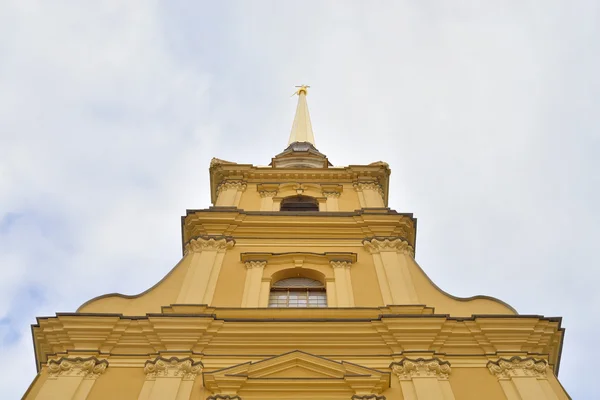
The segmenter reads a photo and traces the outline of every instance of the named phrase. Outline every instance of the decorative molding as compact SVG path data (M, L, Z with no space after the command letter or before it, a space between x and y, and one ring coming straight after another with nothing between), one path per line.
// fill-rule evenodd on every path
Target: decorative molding
M292 177L297 181L302 180L306 180L310 182L315 182L323 180L327 183L332 184L336 184L341 181L356 181L363 178L367 182L377 181L384 182L389 174L389 168L380 166L347 166L349 167L319 169L295 170ZM229 178L233 179L254 180L267 180L272 182L279 181L289 181L290 177L290 171L279 170L275 168L264 168L248 165L237 164L227 165L227 162L219 163L214 166L218 166L218 171L210 171L216 177L215 181Z
M379 183L375 181L370 181L372 182L357 182L353 183L353 186L356 191L373 190L378 192L382 197L384 196L384 192L382 187Z
M367 395L384 392L390 385L390 374L385 372L350 363L336 361L297 350L289 353L250 362L246 362L226 368L210 372L203 373L203 379L204 387L212 393L236 395L242 393L247 389L255 393L277 393L285 386L285 392L297 394L293 398L304 399L323 398L316 395L314 384L317 379L321 388L326 388L333 393L344 391L348 393L348 399L353 394ZM286 378L279 376L280 371L287 371Z
M340 192L335 192L323 191L322 193L324 197L329 198L339 198L341 194Z
M205 400L243 400L237 395L232 396L228 395L225 395L218 394L210 396Z
M114 346L114 338L138 349L169 346L179 343L200 343L191 345L197 352L213 350L215 335L234 335L238 320L247 319L248 329L238 339L238 348L249 354L253 348L282 347L289 346L289 337L271 335L274 326L293 319L301 331L303 338L316 338L332 354L343 354L344 346L360 344L367 340L401 349L451 349L455 343L463 343L460 354L483 354L499 350L513 352L509 354L489 354L480 366L485 368L488 360L497 361L499 357L509 358L515 355L527 356L527 351L534 349L539 354L548 354L534 357L547 359L549 364L547 375L555 374L560 361L558 351L565 335L560 318L520 315L493 299L485 298L505 315L501 318L496 315L437 315L433 308L416 304L384 307L349 308L342 311L332 307L319 309L319 321L307 318L305 310L288 308L277 309L263 308L256 309L218 308L196 304L162 306L162 317L152 314L143 318L125 315L89 313L85 307L76 314L62 314L39 317L31 329L39 360L47 372L46 361L60 357L50 353L60 348L75 349L85 346L90 349L104 349ZM265 272L273 265L285 265L300 256L306 257L306 264L320 259L321 270L330 272L329 278L333 279L333 271L327 258L322 255L309 257L301 252L280 258L271 254ZM345 321L341 323L331 322L332 330L323 331L321 320ZM227 262L237 262L240 273L245 274L243 263L239 258ZM362 282L353 278L355 296ZM245 252L256 260L266 260L264 256ZM99 358L108 358L109 369L115 366L113 359L95 354ZM413 355L412 358L430 358L435 356ZM360 336L351 336L352 331L363 332ZM139 362L140 374L146 358ZM348 399L355 393L362 394L366 392L348 392ZM460 302L468 306L473 299ZM393 319L388 315L407 315ZM339 260L341 255L337 254L330 259ZM220 390L212 393L233 393ZM119 300L127 297L107 297ZM131 362L122 358L121 363ZM189 314L189 318L177 316ZM375 324L377 329L367 328ZM411 335L418 331L423 335ZM351 338L351 342L339 338ZM70 356L88 357L79 354ZM182 332L186 332L186 337L182 338ZM355 263L352 268L361 267ZM436 354L440 359L448 359Z
M260 197L263 198L274 197L276 196L278 192L277 191L261 190L263 191L259 191Z
M246 268L249 269L257 268L261 268L261 269L265 267L267 263L267 261L246 261L245 264Z
M357 261L357 254L348 252L331 252L319 253L297 252L275 253L249 252L240 253L240 260L245 263L249 261L265 261L272 265L292 264L293 265L307 263L311 263L319 265L325 265L329 264L333 261L342 261L350 263L353 263Z
M172 357L168 359L159 356L155 360L147 361L144 367L144 371L146 374L146 380L153 380L159 377L180 377L184 380L194 380L198 374L202 372L203 365L201 361L194 362L191 358L185 358L181 359L176 357Z
M331 260L330 263L331 267L335 269L338 268L350 268L352 263L348 261L335 260Z
M247 186L247 185L246 181L238 180L225 180L219 184L216 191L218 196L221 191L225 190L234 189L242 192L246 190Z
M547 361L542 359L537 360L531 357L523 358L515 356L509 359L501 358L496 361L489 361L487 366L491 373L498 377L500 379L504 378L505 379L520 376L530 376L540 378L545 378L548 365Z
M402 253L409 256L414 257L414 249L409 242L402 238L395 237L387 238L381 238L376 237L372 238L367 238L363 240L363 244L366 249L371 253L378 253L382 251L394 251Z
M224 250L232 248L235 244L235 240L229 237L219 236L212 237L210 236L203 237L198 237L190 240L185 246L184 251L184 255L191 251L195 253L204 251L205 250Z
M377 162L373 162L367 165L372 166L381 166L385 168L389 168L389 164L387 162L381 161L375 161Z
M399 380L409 380L416 377L435 377L439 379L448 379L448 375L451 373L450 363L446 361L443 361L437 358L427 359L420 358L418 359L403 358L400 362L394 362L390 364L390 367L395 375L396 374Z
M74 358L63 358L53 360L49 360L47 364L49 376L55 378L62 376L82 376L87 379L95 379L105 371L108 366L108 361L105 359L100 360L96 357L82 358L78 357Z
M338 198L343 190L343 185L339 184L321 184L321 189L323 196L327 197L327 198L331 197Z
M220 159L213 157L211 160L209 168L211 168L215 167L219 165L225 165L227 164L232 165L236 164L236 163Z
M370 394L366 395L353 395L351 398L351 400L386 400L386 397L382 395L383 396L379 396L374 394Z
M260 183L256 186L261 198L274 197L276 196L280 189L281 184L275 183Z

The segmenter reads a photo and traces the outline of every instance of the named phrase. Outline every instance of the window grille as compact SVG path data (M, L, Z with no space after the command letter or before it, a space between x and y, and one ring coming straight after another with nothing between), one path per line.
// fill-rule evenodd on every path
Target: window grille
M270 293L269 302L269 307L283 308L288 307L304 308L305 307L327 307L326 291L322 283L318 281L306 278L289 278L276 282L273 286Z

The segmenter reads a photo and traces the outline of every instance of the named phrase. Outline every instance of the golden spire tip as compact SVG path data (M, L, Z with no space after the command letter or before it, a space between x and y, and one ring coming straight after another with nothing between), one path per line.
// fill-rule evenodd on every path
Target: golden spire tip
M300 85L294 87L299 88L294 94L297 95L301 95L299 94L304 93L306 96L308 91L307 89L311 87L308 85Z

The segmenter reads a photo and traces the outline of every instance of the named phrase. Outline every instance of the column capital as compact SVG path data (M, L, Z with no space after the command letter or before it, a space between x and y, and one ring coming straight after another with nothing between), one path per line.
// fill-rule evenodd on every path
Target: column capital
M221 182L218 186L216 191L217 195L223 190L234 189L238 190L239 191L245 191L247 187L247 182L242 180L226 180Z
M351 397L351 400L386 400L386 397L383 395L379 396L379 395L372 394L362 395L356 395L356 394Z
M336 260L331 260L330 263L331 267L335 269L338 268L350 268L352 264L350 261Z
M257 268L261 268L261 269L265 267L267 263L267 261L263 261L259 260L260 261L246 261L245 264L246 268L249 269Z
M354 181L353 186L356 191L371 190L377 191L383 198L384 192L382 186L376 181L369 181L367 182L355 182Z
M276 191L268 190L260 190L259 193L261 198L271 198L276 196L278 192L275 190Z
M321 184L321 190L324 197L329 198L339 198L341 193L343 190L343 185L335 184Z
M513 377L525 377L529 376L539 378L545 378L548 365L547 361L542 359L537 360L531 357L521 358L523 357L515 356L509 359L501 358L496 361L489 361L487 366L491 373L499 379L509 379Z
M371 253L377 253L385 251L393 251L405 254L414 257L414 248L410 244L410 243L403 238L397 237L374 237L372 238L364 238L363 243L364 247Z
M232 395L234 396L228 395L216 394L211 396L210 396L205 400L242 400L242 398L237 395Z
M49 377L53 378L57 378L60 376L81 376L87 379L95 379L101 375L106 369L108 365L108 361L105 359L99 359L95 357L83 358L80 357L72 358L63 357L58 359L49 360L47 364Z
M425 377L436 377L437 379L444 380L448 379L451 369L449 362L440 360L439 358L425 359L422 358L414 359L405 358L400 361L391 363L390 367L399 380L410 380L414 378Z
M159 377L178 377L184 380L194 380L198 374L202 373L203 365L201 361L195 361L189 357L185 358L172 357L167 359L160 356L152 360L146 361L144 368L147 380L153 380Z
M185 246L184 255L190 252L198 253L207 250L224 250L232 248L235 244L235 240L230 237L222 236L204 236L191 239Z
M322 193L324 197L329 198L339 198L341 194L340 192L323 191Z

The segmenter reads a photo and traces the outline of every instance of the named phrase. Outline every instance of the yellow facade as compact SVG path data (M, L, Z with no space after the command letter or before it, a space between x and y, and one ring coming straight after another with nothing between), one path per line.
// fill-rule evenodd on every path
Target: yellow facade
M88 301L75 312L40 319L32 328L38 373L24 399L137 399L141 400L292 399L434 400L505 399L513 400L564 399L569 398L556 378L564 332L559 319L519 314L505 302L489 297L457 298L439 289L415 261L416 221L412 215L387 209L390 168L385 162L336 167L316 149L306 101L307 87L298 89L298 107L287 149L273 158L267 168L213 159L210 166L212 208L188 211L182 219L182 259L158 284L136 296L109 294Z

